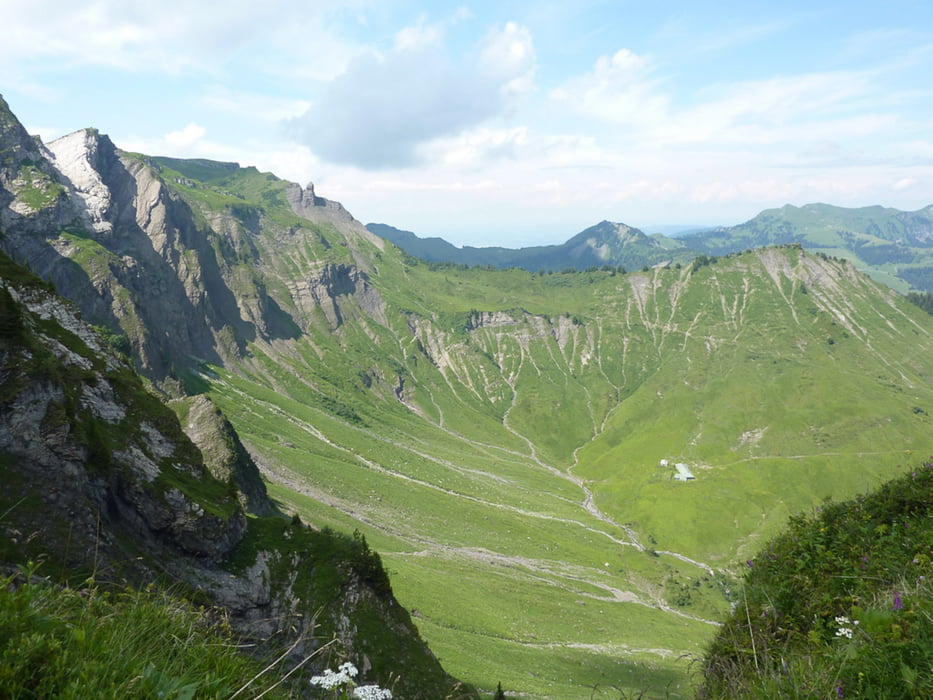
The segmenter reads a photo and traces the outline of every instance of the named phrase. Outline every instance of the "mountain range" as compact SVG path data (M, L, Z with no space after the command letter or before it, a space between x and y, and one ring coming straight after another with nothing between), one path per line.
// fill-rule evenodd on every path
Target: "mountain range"
M429 262L508 268L514 267L536 272L607 266L637 268L664 263L689 261L696 254L672 239L661 236L649 236L638 229L623 224L603 221L574 236L562 245L537 246L514 249L499 247L456 247L441 238L420 238L413 233L382 224L367 224L367 230L397 245L409 254Z
M650 236L623 224L604 221L575 235L564 244L514 249L495 247L456 247L440 238L420 238L413 233L381 224L367 224L370 231L398 245L409 254L429 262L492 266L497 268L518 267L537 272L568 268L583 269L590 266L618 266L634 269L649 266L690 262L699 255L718 256L770 245L799 243L806 249L849 260L859 269L902 293L910 291L933 292L933 205L913 212L877 206L850 209L823 204L809 204L802 207L787 206L762 212L752 219L739 225L692 231L675 239L658 234Z
M351 638L347 651L380 677L407 677L407 698L452 680L418 651L393 659L387 629L418 629L447 672L489 694L496 687L539 698L586 698L598 687L689 698L693 691L686 658L699 656L736 599L743 563L796 512L855 494L909 468L913 454L933 451L933 318L828 248L812 252L794 241L731 253L717 248L680 258L681 246L606 221L570 240L550 275L488 261L433 265L364 228L344 207L294 183L232 163L163 158L125 152L93 128L45 144L27 135L5 104L0 104L0 247L74 303L107 345L119 351L175 408L180 421L155 408L178 441L197 415L212 416L239 463L259 469L272 504L322 532L359 532L386 567L402 615L397 622L352 616L360 596L344 585L325 609ZM282 552L281 517L258 513L246 518L246 543L269 539ZM258 484L227 470L239 496L226 504L229 517L265 502ZM63 405L67 425L118 440L94 412L80 413L81 401ZM285 580L329 580L326 572L271 554ZM142 421L130 431L144 457L158 452ZM89 468L90 446L78 444L72 469ZM659 258L617 262L630 245ZM44 411L35 413L37 443L55 439L43 426ZM96 391L87 376L68 390L79 397ZM242 559L228 550L211 555L222 568ZM201 462L214 462L208 440L197 443ZM8 397L0 409L8 421L21 414ZM30 329L42 329L38 308L25 311ZM7 440L7 465L22 459ZM93 380L107 393L106 374Z

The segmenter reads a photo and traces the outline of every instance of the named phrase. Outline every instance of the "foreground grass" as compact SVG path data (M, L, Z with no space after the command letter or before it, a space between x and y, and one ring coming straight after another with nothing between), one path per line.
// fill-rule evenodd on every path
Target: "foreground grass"
M874 698L924 698L933 696L933 676L930 672L933 641L933 464L929 464L885 484L874 492L843 503L824 505L812 517L796 516L785 533L768 544L759 556L749 561L744 599L719 633L705 662L702 698L843 697Z
M260 675L261 666L240 652L228 627L211 613L158 590L110 589L90 581L82 588L61 587L24 572L0 580L0 695L9 698L161 698L179 700L243 697L285 698L291 696L275 686L281 675Z

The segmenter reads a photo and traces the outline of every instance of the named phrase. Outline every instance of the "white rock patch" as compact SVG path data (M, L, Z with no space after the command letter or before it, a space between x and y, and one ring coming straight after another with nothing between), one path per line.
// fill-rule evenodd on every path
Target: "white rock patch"
M98 233L112 230L112 224L105 219L111 204L111 194L109 189L103 182L90 161L91 157L97 153L97 136L89 130L81 130L60 138L47 145L52 155L54 164L61 174L66 177L83 203L91 225Z

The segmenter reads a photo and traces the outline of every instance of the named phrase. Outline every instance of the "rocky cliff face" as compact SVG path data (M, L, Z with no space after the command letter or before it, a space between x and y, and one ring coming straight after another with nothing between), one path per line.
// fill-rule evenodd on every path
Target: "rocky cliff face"
M89 559L88 547L116 568L121 535L128 535L140 545L216 563L222 560L244 535L247 521L231 489L211 479L196 448L185 438L173 415L145 390L130 368L122 361L106 352L101 338L79 319L73 307L40 285L4 284L8 319L14 320L4 334L2 348L2 403L0 407L0 451L9 458L6 467L33 489L47 515L33 522L42 540L49 531L49 523L67 523L75 532L73 555L77 561ZM197 484L204 484L206 490L198 497ZM26 518L36 518L35 509Z
M342 640L345 652L370 677L386 682L404 664L412 669L404 697L441 698L453 683L424 645L407 614L395 601L379 559L360 539L319 532L279 516L247 519L242 503L261 514L272 510L257 470L223 417L206 398L190 399L181 413L202 451L186 437L175 415L144 388L125 361L108 351L99 334L81 321L72 305L54 295L48 287L0 253L0 478L5 485L0 501L0 564L40 558L57 578L81 580L86 577L147 582L164 580L207 596L207 600L226 609L239 633L280 650L289 647L298 662L335 635Z
M215 404L206 396L198 395L175 400L170 404L179 416L185 433L200 450L206 466L214 477L222 482L236 484L239 502L248 512L260 515L272 515L274 509L257 466L241 442L233 427Z
M166 169L156 160L127 155L93 128L74 132L45 146L25 132L4 102L0 101L0 245L17 262L24 263L78 304L85 316L94 323L126 337L136 366L166 390L178 391L173 378L193 362L208 361L220 364L243 355L249 342L294 336L320 309L334 327L341 323L340 303L358 290L361 303L348 306L377 312L382 302L357 267L369 264L354 240L377 249L384 245L338 204L316 196L313 189L282 182L282 210L289 206L300 219L287 228L269 219L279 215L241 203L223 187L204 193L190 178L165 176ZM260 260L270 255L262 237L281 235L299 251L311 238L332 246L318 230L334 231L339 225L341 245L347 245L349 267L310 266L304 282L294 286L288 295L270 295ZM225 170L212 163L219 179L239 170L235 163ZM215 206L214 197L231 201L225 206ZM203 197L180 197L181 189Z
M190 230L184 215L175 216L180 225L170 225L175 214L169 197L138 168L128 169L110 140L90 129L71 134L38 151L36 165L23 165L29 152L20 148L5 165L3 177L5 207L0 213L3 249L16 260L26 264L76 302L89 319L127 337L142 368L158 381L167 378L172 368L172 358L192 355L217 358L212 330L225 325L199 275L179 276L172 265L183 259L199 264L202 251L184 246L184 237ZM37 172L45 176L45 196L37 196L40 181ZM24 172L33 174L33 179L23 186ZM194 264L177 266L184 272L190 271ZM172 329L172 333L156 332L155 328Z

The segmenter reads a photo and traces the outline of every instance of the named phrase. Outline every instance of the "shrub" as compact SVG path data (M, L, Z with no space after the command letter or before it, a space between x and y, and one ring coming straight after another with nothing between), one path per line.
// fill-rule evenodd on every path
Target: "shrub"
M928 672L933 645L933 465L929 464L886 484L873 493L845 503L826 504L810 517L799 515L791 519L786 532L768 544L758 558L748 561L744 597L713 643L704 664L702 698L841 697L908 698L933 697L933 678Z

